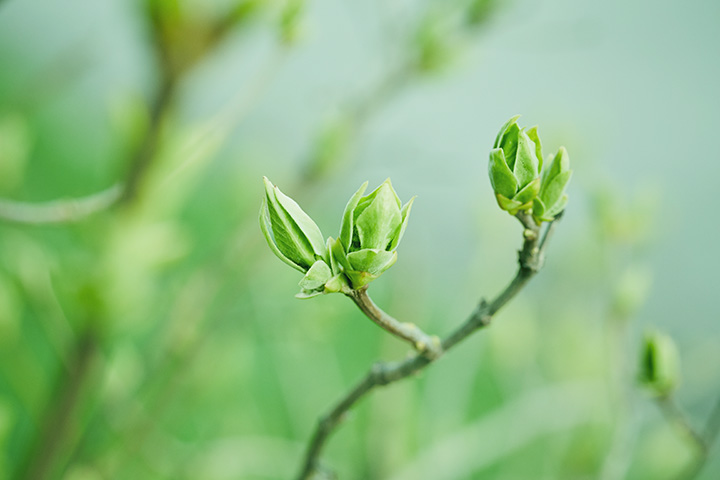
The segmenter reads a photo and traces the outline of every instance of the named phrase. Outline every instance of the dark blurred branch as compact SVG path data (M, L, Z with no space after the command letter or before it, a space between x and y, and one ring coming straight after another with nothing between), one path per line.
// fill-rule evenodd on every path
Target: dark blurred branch
M119 204L129 204L139 196L143 180L148 171L153 160L156 156L163 125L163 118L170 107L175 95L178 79L168 72L163 72L159 88L151 107L150 114L150 124L133 157L127 174L122 193L119 199Z
M58 394L53 397L35 442L34 446L17 476L18 479L35 480L54 478L59 456L68 446L68 440L78 434L78 410L83 398L83 394L99 352L99 344L94 330L88 329L78 340L67 370L62 376L57 387Z
M298 479L303 480L310 480L315 472L319 472L321 468L319 461L322 451L331 435L353 405L377 387L397 382L425 368L437 359L420 353L400 362L381 362L374 365L366 376L327 413L319 419L314 433L310 441ZM555 226L556 221L548 224L541 238L539 226L529 222L526 214L519 214L518 219L532 228L525 229L523 246L518 255L519 268L513 280L498 296L488 303L483 299L467 320L441 342L442 351L446 353L476 331L489 325L494 315L523 289L527 283L541 268L547 242Z

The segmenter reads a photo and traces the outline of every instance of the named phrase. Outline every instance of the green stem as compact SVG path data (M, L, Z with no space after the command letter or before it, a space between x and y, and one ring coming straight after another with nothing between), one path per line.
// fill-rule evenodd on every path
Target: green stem
M367 294L367 287L356 290L352 290L349 296L366 316L379 326L390 333L408 342L419 352L429 357L434 359L440 356L442 351L438 337L429 335L424 332L414 324L400 322L380 309Z

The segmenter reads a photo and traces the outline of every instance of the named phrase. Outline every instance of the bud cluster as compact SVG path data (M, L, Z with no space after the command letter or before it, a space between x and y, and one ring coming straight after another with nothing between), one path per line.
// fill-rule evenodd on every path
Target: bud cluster
M490 153L489 174L492 186L499 206L514 216L521 211L529 212L538 224L544 221L551 221L564 210L568 200L565 190L573 172L569 168L569 157L564 147L560 147L545 168L541 142L536 127L521 129L517 124L518 115L510 119L500 130Z
M396 249L404 233L414 197L404 207L388 179L368 195L363 196L368 185L366 181L352 197L344 210L340 234L336 240L330 237L325 242L320 230L313 220L290 198L285 195L265 177L265 196L260 213L260 226L271 249L282 261L305 274L300 283L301 291L296 297L307 298L327 293L341 292L346 294L366 286L394 264L397 259Z

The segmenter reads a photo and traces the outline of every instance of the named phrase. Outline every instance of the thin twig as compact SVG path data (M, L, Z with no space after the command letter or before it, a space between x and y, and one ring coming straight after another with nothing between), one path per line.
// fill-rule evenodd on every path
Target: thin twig
M689 480L693 479L699 475L707 461L709 450L709 446L704 437L690 424L689 420L671 395L666 395L655 399L662 413L668 422L672 425L687 439L691 442L696 451L696 455L695 459L687 469L678 476L678 480Z
M676 402L672 396L659 396L656 400L661 411L670 424L671 424L683 435L692 442L701 456L705 455L707 451L707 446L705 440L702 435L695 430L690 423L687 417Z
M702 433L698 433L685 421L685 428L691 430L694 442L702 441L702 448L694 463L690 467L680 478L683 480L691 480L695 478L701 473L708 461L711 449L720 431L720 398L718 398L714 407L708 418L704 429Z
M372 300L367 293L367 287L356 290L352 290L349 296L366 316L379 326L390 333L408 342L419 352L433 359L435 359L441 355L440 341L438 337L428 335L417 326L411 323L404 323L400 322L380 309Z
M398 362L378 363L373 366L368 374L325 415L320 418L309 445L297 480L308 480L321 468L319 461L323 449L329 437L351 407L375 388L399 381L423 369L437 359L419 353L403 361ZM540 228L533 223L529 229L533 234L524 233L524 242L518 258L519 268L513 280L498 296L489 303L483 300L467 320L445 339L441 343L442 351L447 352L477 330L489 325L494 315L518 293L530 279L539 271L546 246L545 241L540 248ZM547 228L543 237L546 240L554 227L553 221Z

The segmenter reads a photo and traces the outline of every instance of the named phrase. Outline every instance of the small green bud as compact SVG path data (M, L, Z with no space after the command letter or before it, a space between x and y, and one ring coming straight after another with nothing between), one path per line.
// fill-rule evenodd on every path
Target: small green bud
M519 115L512 118L504 124L496 138L493 148L490 153L489 175L499 206L513 215L522 210L528 210L533 206L533 202L539 193L541 186L539 174L542 167L542 155L541 146L536 127L526 130L522 129L516 124Z
M370 194L363 196L368 184L364 183L348 202L343 217L340 235L330 246L331 257L348 279L351 287L355 289L361 288L378 277L395 263L397 259L396 249L405 231L414 196L404 207L388 179Z
M327 249L320 230L310 217L290 198L285 195L264 176L265 194L259 217L261 229L272 251L284 262L302 272L307 273L319 259L324 261L328 258Z
M655 395L663 397L671 394L678 384L680 375L679 368L679 357L677 349L671 337L659 332L650 332L645 335L641 355L639 381Z
M565 147L560 147L557 153L549 165L543 173L539 195L535 200L533 207L533 215L538 223L541 221L551 221L559 214L563 211L568 201L568 197L565 193L566 188L572 176L572 172L569 167L569 158Z

